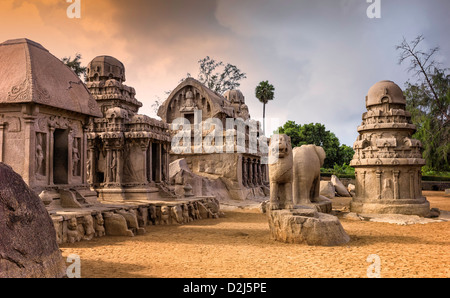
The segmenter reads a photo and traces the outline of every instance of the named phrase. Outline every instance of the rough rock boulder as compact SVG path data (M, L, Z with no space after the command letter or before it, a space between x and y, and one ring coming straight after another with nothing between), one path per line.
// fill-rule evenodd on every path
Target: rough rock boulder
M56 236L54 225L43 203L37 195L26 185L21 176L16 173L7 165L0 163L0 278L60 278L65 276L66 270L65 264L58 246Z
M348 243L350 239L344 230L338 218L332 215L318 212L314 208L305 206L296 206L296 209L271 210L268 208L269 227L271 231L271 238L278 241L287 243L304 244L316 246L335 246Z

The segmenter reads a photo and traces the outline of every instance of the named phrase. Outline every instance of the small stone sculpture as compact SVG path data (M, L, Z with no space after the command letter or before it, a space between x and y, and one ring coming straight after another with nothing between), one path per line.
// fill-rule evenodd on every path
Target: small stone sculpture
M192 221L193 220L190 216L190 214L188 204L183 204L182 206L183 222L184 223L188 223Z
M78 225L77 218L73 217L74 218L70 218L67 222L67 241L68 243L72 243L79 242L82 238L78 230Z
M83 240L87 240L88 241L93 239L95 235L94 222L93 217L90 215L85 215L83 218L83 223L84 233Z
M170 223L170 208L167 206L162 206L161 209L161 217L160 224L165 225L171 224Z
M156 206L152 205L150 206L149 206L148 210L148 214L150 222L154 225L156 225L157 216L156 215L157 213Z
M97 213L99 214L95 215L95 222L94 227L95 233L95 237L103 237L105 234L104 221L103 217L101 213Z
M182 224L184 223L183 214L183 210L181 206L182 205L177 205L173 207L172 208L173 217L178 224Z

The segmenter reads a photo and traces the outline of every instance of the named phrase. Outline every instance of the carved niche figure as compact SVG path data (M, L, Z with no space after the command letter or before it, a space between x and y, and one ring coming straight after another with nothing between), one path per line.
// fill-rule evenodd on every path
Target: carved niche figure
M110 166L111 172L111 182L116 182L117 170L117 155L115 151L112 154L112 158Z
M37 174L45 175L45 169L44 164L45 154L43 146L43 141L42 134L40 133L37 134L36 147L36 169L35 169Z
M293 160L293 155L290 137L286 135L276 135L271 138L269 146L269 170L270 192L270 207L272 210L283 209L289 209L293 207L292 190L293 170L292 172Z
M78 170L80 159L80 155L78 145L78 138L74 138L73 142L72 155L72 166L73 176L79 176L79 172Z

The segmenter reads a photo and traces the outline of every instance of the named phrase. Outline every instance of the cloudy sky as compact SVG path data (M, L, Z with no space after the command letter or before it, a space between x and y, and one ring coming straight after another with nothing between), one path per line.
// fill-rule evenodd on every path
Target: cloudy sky
M2 0L0 6L0 42L10 39L25 37L40 43L58 58L82 53L84 66L97 55L115 56L126 66L127 85L136 88L138 99L145 104L140 112L155 117L152 105L157 97L164 98L165 91L174 89L181 78L190 72L195 78L198 73L198 60L208 55L215 59L236 65L248 75L241 85L253 118L262 118L262 106L254 96L254 89L260 81L267 80L275 86L275 100L267 106L268 125L292 120L300 124L323 122L344 144L352 145L357 136L356 128L361 122L361 115L365 110L365 97L369 88L380 80L392 80L403 88L410 76L406 71L407 65L399 65L395 46L404 38L411 40L421 33L425 36L424 49L440 45L441 50L436 58L446 67L450 67L449 0L381 0L381 19L369 19L366 12L371 3L364 0L129 0L81 0L81 19L68 19L66 11L70 4L65 0Z

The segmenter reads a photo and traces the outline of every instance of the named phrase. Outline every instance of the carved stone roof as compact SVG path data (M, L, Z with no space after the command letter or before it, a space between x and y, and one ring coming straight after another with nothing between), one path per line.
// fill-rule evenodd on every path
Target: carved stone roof
M223 96L211 90L204 85L198 81L192 78L187 78L176 87L172 92L164 103L160 107L158 111L158 116L165 122L170 122L167 115L169 107L172 101L179 92L183 89L187 87L193 87L199 91L202 95L209 102L211 109L210 117L214 117L222 112L229 117L234 117L234 110L231 106L231 103Z
M101 117L102 114L96 102L91 95L84 84L74 72L41 45L28 39L16 39L6 41L0 45L0 104L21 103L35 103L62 109L90 116Z
M389 103L406 105L406 100L404 96L403 92L399 86L391 81L386 80L378 82L369 89L368 94L366 98L366 107L382 104L385 99Z

